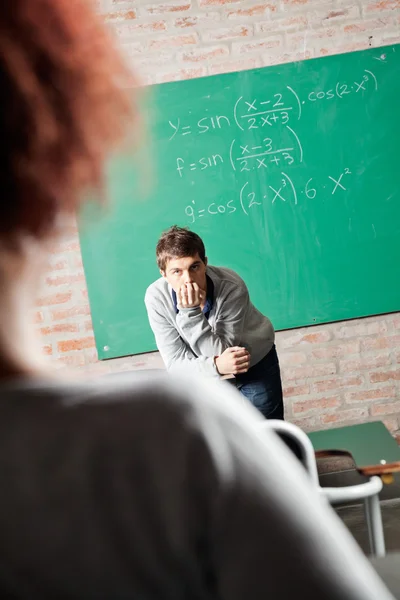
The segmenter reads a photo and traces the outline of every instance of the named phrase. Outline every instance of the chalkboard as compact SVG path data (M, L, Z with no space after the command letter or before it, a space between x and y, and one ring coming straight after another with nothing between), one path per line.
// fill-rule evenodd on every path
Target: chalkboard
M156 349L143 302L146 287L159 276L155 261L155 246L161 231L173 224L188 225L205 239L210 264L231 267L246 280L254 305L270 317L277 330L400 310L399 260L400 256L400 49L399 45L260 69L149 87L143 101L147 124L144 149L139 157L130 151L110 162L108 177L110 204L103 219L95 217L92 206L80 218L81 244L98 353L101 359L145 352Z

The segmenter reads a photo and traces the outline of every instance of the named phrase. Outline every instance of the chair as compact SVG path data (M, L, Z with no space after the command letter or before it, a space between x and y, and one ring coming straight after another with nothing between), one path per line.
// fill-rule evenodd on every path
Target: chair
M296 455L308 473L312 484L327 501L333 505L344 502L363 500L371 553L377 557L386 555L381 509L379 501L379 495L383 486L382 479L376 474L370 474L367 482L360 484L335 488L322 488L319 483L316 459L316 454L311 435L309 436L296 426L288 422L277 420L268 420L259 425L263 428L275 431ZM323 437L319 436L317 439L322 446ZM364 442L365 446L369 444L368 438ZM324 450L325 457L328 450ZM317 432L321 435L326 432Z

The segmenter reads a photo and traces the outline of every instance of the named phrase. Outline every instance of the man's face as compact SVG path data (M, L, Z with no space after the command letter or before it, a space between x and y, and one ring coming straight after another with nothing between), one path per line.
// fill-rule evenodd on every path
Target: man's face
M173 258L168 261L167 262L165 271L161 271L162 276L165 278L174 290L176 293L184 285L188 283L197 283L200 289L206 291L206 272L207 258L204 263L197 253L194 257Z

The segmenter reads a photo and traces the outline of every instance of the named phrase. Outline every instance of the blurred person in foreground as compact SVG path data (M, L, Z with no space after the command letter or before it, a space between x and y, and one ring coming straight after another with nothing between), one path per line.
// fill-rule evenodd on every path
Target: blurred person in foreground
M131 107L119 86L128 76L91 5L82 0L16 0L0 3L1 192L0 237L0 459L0 597L6 599L228 599L291 599L298 595L314 600L388 600L390 596L338 519L310 488L301 467L273 434L257 433L262 419L254 409L242 406L237 392L221 384L144 377L129 385L113 381L98 384L66 383L47 373L30 338L29 314L47 250L64 218L78 210L84 192L101 190L104 159L124 132Z

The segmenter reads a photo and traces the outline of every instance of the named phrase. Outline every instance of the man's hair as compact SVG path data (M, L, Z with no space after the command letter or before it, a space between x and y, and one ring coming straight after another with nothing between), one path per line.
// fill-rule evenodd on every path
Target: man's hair
M160 270L164 272L168 261L175 258L194 257L197 253L204 263L206 256L204 244L200 236L186 228L182 228L174 225L162 234L157 244L156 251L157 263Z
M121 139L126 128L126 119L132 115L131 102L121 85L126 85L131 76L114 46L104 24L96 13L93 0L14 0L0 2L0 185L1 191L0 212L0 237L4 240L26 234L39 238L51 233L59 215L65 212L74 212L83 200L82 192L102 189L103 162L112 146Z

